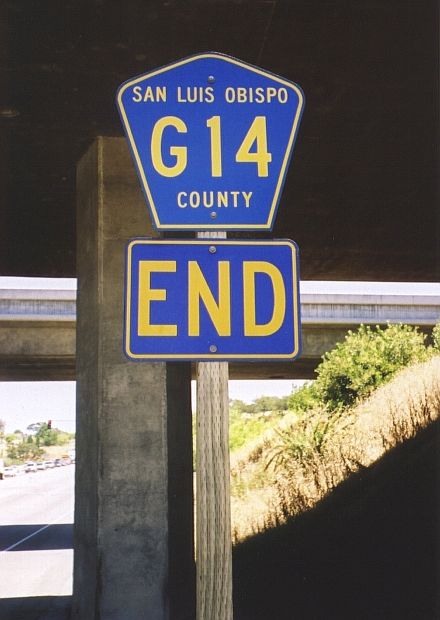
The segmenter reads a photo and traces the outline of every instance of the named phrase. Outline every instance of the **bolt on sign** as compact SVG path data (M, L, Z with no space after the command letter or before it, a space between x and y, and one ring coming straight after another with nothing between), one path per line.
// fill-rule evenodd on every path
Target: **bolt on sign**
M139 178L150 210L152 222L158 230L271 230L298 130L304 103L304 96L299 86L283 78L231 57L216 53L204 53L187 58L126 81L118 90L117 103Z
M157 240L141 238L133 240L128 244L126 262L125 338L124 351L131 360L293 360L300 351L299 284L296 244L288 240L262 241L204 240Z

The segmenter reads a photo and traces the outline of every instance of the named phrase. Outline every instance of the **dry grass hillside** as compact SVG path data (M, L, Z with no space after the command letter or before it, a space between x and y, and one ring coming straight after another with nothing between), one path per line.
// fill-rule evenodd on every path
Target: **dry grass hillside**
M299 514L313 507L352 474L363 470L382 458L384 454L414 436L440 416L440 357L436 356L427 362L407 368L399 373L392 382L380 388L367 400L351 410L332 415L324 410L315 410L301 416L290 414L276 428L235 454L232 459L232 513L233 529L236 542L268 527L285 522L290 516Z
M440 497L439 492L440 418L412 438L391 450L369 467L359 469L312 508L287 520L283 525L268 529L236 545L234 549L234 620L438 620L440 616L440 560L439 545Z

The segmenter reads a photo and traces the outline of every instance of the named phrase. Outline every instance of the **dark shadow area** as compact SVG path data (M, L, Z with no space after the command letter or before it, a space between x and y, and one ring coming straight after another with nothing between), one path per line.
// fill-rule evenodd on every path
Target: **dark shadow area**
M361 471L342 484L314 509L279 527L254 536L238 546L234 552L234 620L434 620L440 618L439 560L440 543L439 512L439 449L440 421L431 425L415 438L396 448L371 467Z
M7 599L0 599L0 617L3 620L69 620L70 616L71 600L72 596L60 596L58 597L50 596L44 597L15 598Z
M56 524L46 525L31 524L29 525L16 525L0 526L0 550L5 550L21 541L18 545L14 547L11 551L27 551L42 550L69 549L73 548L73 524Z

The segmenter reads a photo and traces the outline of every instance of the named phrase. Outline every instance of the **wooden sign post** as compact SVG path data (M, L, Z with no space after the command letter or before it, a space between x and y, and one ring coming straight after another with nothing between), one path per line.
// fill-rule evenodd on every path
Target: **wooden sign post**
M228 362L200 362L197 366L196 489L196 538L197 620L233 620L232 594L232 552L230 498L229 421L228 370ZM225 238L227 233L219 232L198 233L197 238Z
M197 560L196 564L197 586L197 620L232 620L232 554L230 500L229 433L228 366L226 362L204 362L198 364L197 381L197 405L196 530Z

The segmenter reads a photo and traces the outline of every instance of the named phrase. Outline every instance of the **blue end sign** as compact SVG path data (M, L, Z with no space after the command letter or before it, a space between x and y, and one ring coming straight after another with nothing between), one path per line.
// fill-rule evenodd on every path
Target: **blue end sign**
M117 96L118 107L144 193L148 203L153 223L158 230L271 230L297 133L304 104L304 96L299 86L283 78L233 58L216 53L207 53L190 57L131 79L120 86Z
M127 356L133 360L292 360L300 353L300 338L298 254L296 245L291 240L258 241L206 240L155 240L142 238L128 242L126 263L125 336L124 350Z

